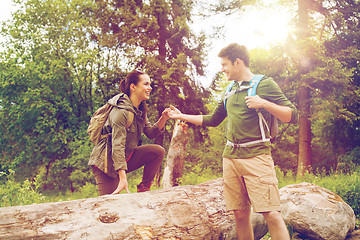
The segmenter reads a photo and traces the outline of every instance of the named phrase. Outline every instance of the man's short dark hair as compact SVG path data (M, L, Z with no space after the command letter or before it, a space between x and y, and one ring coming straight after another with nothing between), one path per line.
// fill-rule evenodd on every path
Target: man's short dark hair
M246 47L242 45L240 45L236 43L233 43L224 48L219 52L218 57L222 58L226 57L227 58L233 63L235 62L236 58L238 58L244 62L245 66L249 67L250 60L248 52Z

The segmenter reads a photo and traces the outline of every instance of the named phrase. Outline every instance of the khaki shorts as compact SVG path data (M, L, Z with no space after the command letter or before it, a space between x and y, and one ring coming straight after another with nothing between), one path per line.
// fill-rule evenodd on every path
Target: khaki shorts
M265 154L245 159L233 159L223 158L224 198L225 196L226 206L228 210L241 210L250 209L252 204L253 212L259 212L280 211L280 200L278 188L278 181L275 173L274 164L271 155Z

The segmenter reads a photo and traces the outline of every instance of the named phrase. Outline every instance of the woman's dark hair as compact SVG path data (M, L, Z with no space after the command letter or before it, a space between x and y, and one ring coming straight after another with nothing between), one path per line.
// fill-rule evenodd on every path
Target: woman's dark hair
M120 90L124 93L129 97L130 97L130 85L132 84L137 85L140 80L140 76L146 73L142 72L144 71L137 70L133 70L133 71L127 74L126 78L121 81L120 84ZM143 113L142 114L143 119L145 117L148 110L147 104L144 100L140 105L139 108Z
M130 85L132 84L137 85L140 80L140 75L146 74L145 73L139 70L133 70L133 71L127 74L126 78L121 81L120 84L120 90L126 94L130 97Z
M244 62L245 66L249 67L250 61L249 55L246 47L238 44L237 43L233 43L222 49L218 55L218 57L222 57L221 58L225 57L228 58L234 65L234 63L237 57L238 58Z

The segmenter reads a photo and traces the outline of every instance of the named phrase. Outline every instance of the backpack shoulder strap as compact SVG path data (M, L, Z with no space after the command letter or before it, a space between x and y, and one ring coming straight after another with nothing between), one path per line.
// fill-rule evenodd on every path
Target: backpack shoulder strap
M230 82L227 87L226 90L224 98L228 98L226 96L231 90L235 83L234 79L233 81Z
M228 96L229 98L229 93L234 85L235 83L234 79L233 81L230 82L227 87L225 93L223 101L224 99L224 107L226 110L226 103Z
M255 96L258 85L262 79L263 79L264 75L256 75L250 80L248 92L248 96ZM270 132L270 131L269 127L266 121L261 112L257 109L256 109L259 119L259 124L262 140L263 141L267 141L265 133L265 131L264 124L268 132Z
M256 94L257 87L261 80L263 79L264 75L255 75L250 81L249 86L250 88L248 90L248 96L255 96Z
M263 79L264 75L254 75L254 77L250 80L249 87L246 87L238 89L240 91L248 89L248 96L255 96L257 87L260 81ZM226 89L224 97L224 107L226 111L226 104L227 98L236 93L237 91L230 92L235 83L234 79L233 81L230 82Z

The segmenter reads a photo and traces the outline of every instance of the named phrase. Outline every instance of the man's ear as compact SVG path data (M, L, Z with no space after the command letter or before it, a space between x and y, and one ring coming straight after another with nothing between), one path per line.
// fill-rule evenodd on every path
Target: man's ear
M240 58L236 58L234 64L235 66L244 65L243 59L242 61Z

